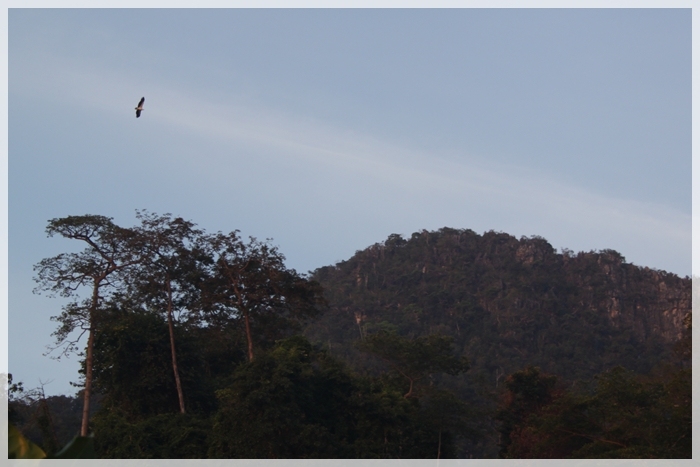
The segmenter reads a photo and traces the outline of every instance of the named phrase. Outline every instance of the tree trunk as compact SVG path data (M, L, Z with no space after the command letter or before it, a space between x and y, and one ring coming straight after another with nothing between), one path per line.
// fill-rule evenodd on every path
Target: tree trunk
M172 364L176 383L176 387L178 395L180 410L181 413L185 414L185 406L183 393L177 363L176 353L172 312L172 291L169 279L167 283L168 291L168 308L167 312L168 316L168 324L170 341Z
M252 334L250 326L250 318L248 310L244 304L242 295L237 285L232 281L232 285L234 286L234 292L236 295L238 308L242 313L244 318L245 328L247 339L247 346L249 362L252 362L254 358L253 347Z
M245 305L241 292L238 287L237 281L234 278L226 262L223 260L223 264L230 282L233 288L236 297L238 309L244 316L245 330L246 332L248 356L249 362L252 362L254 358L253 347L252 334L250 326L250 319L249 312ZM246 268L248 264L248 262L239 270L238 274L240 278L240 272Z
M85 386L83 394L84 399L81 429L81 436L88 436L88 429L90 402L92 381L93 359L93 353L96 315L99 297L98 292L98 281L95 281L90 314L90 325L86 355L86 363Z
M94 337L94 330L92 327L89 332L88 344L87 344L86 367L85 386L83 394L84 399L82 420L81 429L81 436L88 436L88 430L89 414L91 393L92 377L93 351Z
M252 362L254 358L253 350L252 333L251 334L249 315L247 311L244 308L243 312L247 339L248 349L248 354L249 362Z

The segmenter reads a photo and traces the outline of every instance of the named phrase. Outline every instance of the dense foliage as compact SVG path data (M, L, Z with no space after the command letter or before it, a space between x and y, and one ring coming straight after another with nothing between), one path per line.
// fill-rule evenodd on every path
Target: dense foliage
M691 408L692 388L690 370L673 370L666 368L657 374L643 376L637 375L621 367L616 367L596 377L592 388L555 389L555 376L539 374L538 369L530 367L509 377L506 382L507 391L498 417L501 421L501 456L509 458L688 458L692 450L692 431Z
M543 239L449 229L417 233L407 240L396 234L341 263L319 269L307 277L285 267L283 255L268 242L244 241L235 233L209 235L184 219L138 212L139 226L125 229L98 215L51 220L48 233L57 233L56 226L69 226L87 245L83 253L49 258L38 265L40 290L52 290L74 298L58 317L57 345L70 352L78 349L74 330L88 331L89 337L83 359L81 399L63 396L48 398L14 384L10 404L10 420L46 452L55 452L85 425L94 435L95 455L106 458L330 458L575 457L690 457L690 280L629 264L616 251L559 254Z
M219 410L214 418L213 436L209 453L213 457L276 458L434 458L440 450L443 457L452 457L456 454L449 438L458 434L458 430L440 432L440 427L425 422L430 416L419 401L408 400L392 387L375 380L353 376L341 363L314 347L304 337L295 337L281 342L263 357L242 367L233 377L229 385L217 392Z

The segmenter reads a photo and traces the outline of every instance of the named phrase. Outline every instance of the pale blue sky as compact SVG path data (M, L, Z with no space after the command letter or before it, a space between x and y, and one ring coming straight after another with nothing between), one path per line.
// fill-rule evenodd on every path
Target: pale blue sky
M387 236L448 227L544 236L554 247L582 251L614 248L634 264L691 275L691 10L9 10L9 369L30 388L48 379L47 393L73 392L67 381L77 381L77 357L60 364L41 356L56 325L48 317L59 314L61 301L31 294L34 263L72 248L70 242L44 236L47 219L86 213L113 216L118 224L133 225L135 208L184 216L208 231L240 229L244 236L271 237L288 259L288 266L304 272L344 259ZM146 109L137 121L133 109L143 95Z

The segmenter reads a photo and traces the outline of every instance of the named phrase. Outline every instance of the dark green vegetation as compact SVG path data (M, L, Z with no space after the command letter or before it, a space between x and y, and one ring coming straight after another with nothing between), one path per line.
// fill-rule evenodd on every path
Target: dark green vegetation
M64 396L45 397L43 388L25 391L22 383L13 383L12 375L8 374L8 459L38 459L47 458L60 459L91 458L95 457L92 437L75 436L80 425L79 411L80 405L78 399ZM22 426L24 434L17 429L16 425ZM43 444L43 449L38 444Z
M690 370L675 370L666 368L653 375L639 376L621 367L616 367L596 377L591 388L576 390L556 389L556 376L541 374L537 368L530 367L510 376L505 383L507 391L497 417L501 422L501 456L511 458L690 458L692 449L691 408L692 387Z
M10 420L47 452L54 452L80 430L93 433L96 456L118 458L271 458L602 457L681 458L691 456L690 279L628 264L618 252L558 253L540 237L518 239L502 233L447 229L416 233L407 240L396 234L334 266L320 268L307 277L285 267L283 255L267 242L241 240L237 233L209 235L183 219L139 212L140 226L122 229L100 215L51 220L48 232L84 242L85 251L47 259L37 265L39 288L74 298L58 317L57 344L65 352L78 350L77 331L86 333L80 400L65 397L65 401L20 392L10 402Z

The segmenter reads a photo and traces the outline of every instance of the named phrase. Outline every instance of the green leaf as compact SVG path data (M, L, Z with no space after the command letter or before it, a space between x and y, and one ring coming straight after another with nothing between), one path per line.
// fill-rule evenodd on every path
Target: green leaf
M18 429L13 425L9 423L8 440L8 459L41 459L46 458L46 455L40 447L24 437Z

